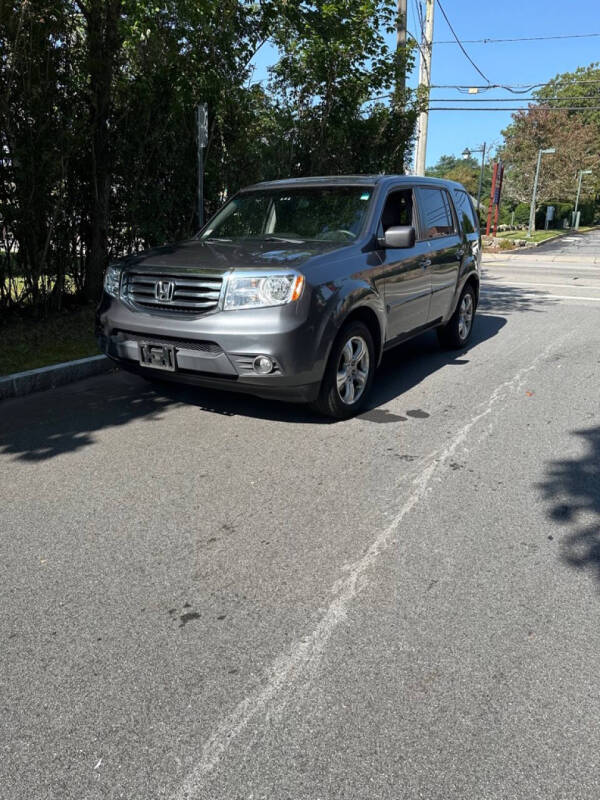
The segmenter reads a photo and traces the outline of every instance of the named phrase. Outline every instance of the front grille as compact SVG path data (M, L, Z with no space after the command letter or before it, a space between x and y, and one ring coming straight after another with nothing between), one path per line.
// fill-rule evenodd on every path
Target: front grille
M122 340L133 340L139 342L148 342L173 346L182 349L198 351L213 354L218 354L222 352L222 348L215 342L200 340L184 339L177 337L149 334L142 334L138 332L130 331L122 329L115 329L112 334Z
M123 276L122 293L125 298L137 306L161 312L199 315L217 309L222 286L222 277L210 274L188 273L167 273L130 269ZM169 299L160 299L160 293L156 291L159 283L168 289Z

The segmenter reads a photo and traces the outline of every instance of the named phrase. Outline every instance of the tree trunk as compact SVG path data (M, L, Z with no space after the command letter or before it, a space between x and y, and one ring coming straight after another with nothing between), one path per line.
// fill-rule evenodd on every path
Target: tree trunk
M120 47L119 22L122 0L89 0L84 10L87 26L89 86L89 107L91 132L90 151L89 217L90 227L84 285L84 296L90 301L95 301L100 297L103 273L108 261L109 202L112 171L109 131L109 122L111 110L113 81L116 59Z

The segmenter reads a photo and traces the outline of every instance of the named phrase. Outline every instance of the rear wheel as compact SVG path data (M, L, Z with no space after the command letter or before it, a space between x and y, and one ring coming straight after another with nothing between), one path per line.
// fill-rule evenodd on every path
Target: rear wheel
M462 293L456 309L453 315L447 324L442 327L438 328L438 337L441 345L450 348L460 348L465 346L471 337L476 307L476 298L474 289L471 285L467 285Z
M321 386L319 396L313 407L318 413L339 419L346 419L355 415L364 405L372 384L375 367L375 355L372 335L364 323L358 321L350 323L343 328L333 346Z

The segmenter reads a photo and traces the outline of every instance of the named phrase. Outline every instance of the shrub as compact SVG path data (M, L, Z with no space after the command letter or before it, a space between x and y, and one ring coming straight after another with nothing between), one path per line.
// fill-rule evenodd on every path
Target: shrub
M507 250L512 249L516 246L515 245L514 241L509 239L502 239L499 243L499 249L502 250Z
M529 221L530 208L529 204L523 203L519 203L515 209L515 214L514 221L515 225L527 225Z

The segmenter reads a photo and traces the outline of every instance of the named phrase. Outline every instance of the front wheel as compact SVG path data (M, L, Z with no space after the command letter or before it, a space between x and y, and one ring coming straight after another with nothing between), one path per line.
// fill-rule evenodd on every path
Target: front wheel
M439 341L442 346L450 348L462 348L467 344L472 334L476 305L476 298L473 286L469 285L465 287L462 293L456 309L453 315L447 324L437 329Z
M347 419L355 415L363 407L372 384L375 368L375 356L373 339L369 330L362 322L356 321L345 326L337 337L333 346L321 386L319 396L313 407L318 413L338 419Z

